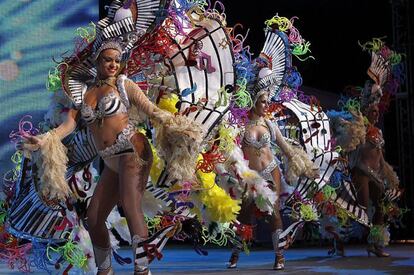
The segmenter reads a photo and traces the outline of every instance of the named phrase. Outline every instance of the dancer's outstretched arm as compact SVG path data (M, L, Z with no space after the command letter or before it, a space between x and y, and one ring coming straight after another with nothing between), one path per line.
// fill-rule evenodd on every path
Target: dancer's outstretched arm
M63 123L56 128L43 135L35 136L23 136L23 142L22 147L30 151L35 151L39 149L44 145L46 141L48 136L52 134L56 136L60 141L67 136L75 130L77 124L76 119L79 111L74 109L70 109Z
M146 95L140 88L137 84L132 81L126 78L125 83L125 89L127 93L129 101L135 106L138 108L151 118L155 117L154 116L154 112L160 110L159 108L148 99Z

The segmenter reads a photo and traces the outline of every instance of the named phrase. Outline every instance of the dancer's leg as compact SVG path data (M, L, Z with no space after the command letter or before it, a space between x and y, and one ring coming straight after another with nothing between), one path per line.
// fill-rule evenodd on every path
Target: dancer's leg
M383 191L379 188L377 183L371 181L369 177L359 169L354 169L352 173L352 180L356 187L358 201L360 204L368 209L370 199L372 200L375 211L372 221L373 224L379 226L383 224L383 216L382 209L380 204L380 200L382 196ZM373 253L379 257L387 257L390 255L382 250L383 247L377 243L377 240L374 240L379 237L372 237L372 232L369 233L368 240L369 243L367 248L368 254Z
M352 181L355 187L357 193L357 197L358 203L368 209L369 203L370 191L369 184L370 180L369 178L364 172L357 168L354 168L352 172Z
M135 134L131 139L135 150L135 154L124 155L120 157L119 168L119 175L120 183L119 188L120 198L120 202L123 208L127 221L131 236L137 235L143 238L146 238L148 234L141 205L144 191L147 183L152 162L152 152L149 144L146 138L141 134Z
M92 243L94 247L95 259L98 269L98 274L106 274L110 271L111 263L111 250L108 230L106 227L105 222L110 212L117 203L119 199L118 174L105 166L98 183L96 187L87 211L87 226Z
M369 189L370 187L370 198L372 201L373 206L375 211L374 214L372 221L373 225L383 225L384 223L384 215L383 210L381 204L381 200L383 196L383 191L379 188L377 184L370 182Z
M278 168L275 168L272 172L272 174L274 190L278 196L278 198L274 204L274 212L272 220L272 230L273 232L280 229L283 229L283 224L282 219L280 213L280 205L281 185L281 176L280 172Z
M135 154L129 154L120 157L119 167L120 175L120 183L119 187L120 195L120 201L125 214L132 239L133 253L135 265L135 274L146 274L148 271L148 261L138 264L135 260L137 244L148 237L148 232L142 209L142 200L145 187L147 183L152 162L152 152L150 146L146 137L141 134L136 134L131 138L131 142L134 146Z
M273 267L275 270L279 270L284 269L284 262L283 249L279 249L279 241L280 235L283 230L283 224L280 212L280 205L281 183L281 177L279 169L276 167L272 172L274 191L277 193L278 197L274 204L274 212L272 218L272 243L274 248L275 254L275 262Z

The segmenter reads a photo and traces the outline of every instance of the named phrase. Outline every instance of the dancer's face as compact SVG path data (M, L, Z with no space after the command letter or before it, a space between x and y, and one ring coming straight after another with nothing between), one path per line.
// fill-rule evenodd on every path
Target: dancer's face
M265 112L268 106L268 93L264 93L266 94L262 94L257 100L255 106L255 110L254 110L257 115L261 116L265 116Z
M378 123L379 117L379 109L377 105L374 105L369 108L367 115L367 119L368 119L370 123L374 125Z
M120 68L121 54L118 50L112 49L107 49L102 51L98 58L97 63L97 68L98 74L101 79L107 79L105 78L116 76Z

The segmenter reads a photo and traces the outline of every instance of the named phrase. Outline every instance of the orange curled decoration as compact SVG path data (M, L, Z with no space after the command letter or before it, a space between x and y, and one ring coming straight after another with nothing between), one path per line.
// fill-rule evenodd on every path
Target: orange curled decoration
M160 227L163 228L167 227L171 225L175 225L174 224L172 217L168 216L162 216L160 223Z
M218 145L213 145L212 149L206 153L202 153L202 155L203 159L198 161L197 165L196 170L199 170L204 173L208 173L212 172L215 168L216 163L222 163L226 161L225 157L221 154L217 152L218 147L216 146Z
M369 125L367 130L366 133L366 137L367 141L368 141L374 144L378 144L382 139L382 135L380 129L374 126L370 125Z
M317 108L319 114L322 110L320 103L320 102L315 96L311 96L310 99L310 110L313 111L314 107L318 107Z
M324 197L324 193L322 192L317 192L316 194L315 192L314 198L313 198L316 203L319 204L323 202L324 202L325 198Z
M329 202L327 202L325 206L325 211L328 216L332 216L336 215L336 210L335 205Z
M266 115L272 116L273 115L277 114L279 116L285 116L284 112L283 111L285 108L282 104L278 103L271 103L266 110Z

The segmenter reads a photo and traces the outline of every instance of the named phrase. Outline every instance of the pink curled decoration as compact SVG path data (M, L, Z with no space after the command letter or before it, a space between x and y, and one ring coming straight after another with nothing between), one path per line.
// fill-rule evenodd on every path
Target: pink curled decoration
M33 136L37 135L40 131L38 130L40 129L34 128L32 122L24 119L32 119L32 115L24 115L20 120L18 126L18 131L13 130L9 135L9 139L10 138L12 143L17 143L22 137Z
M186 220L186 217L183 216L179 214L175 215L174 215L172 219L172 221L174 224L178 222L182 222L182 221Z
M299 18L295 16L290 19L291 25L290 25L288 38L291 43L294 44L302 44L304 41L299 31L295 26L294 28L294 20Z
M11 243L13 244L4 245L4 247L1 247L2 252L0 253L0 257L6 260L9 267L11 269L17 268L20 272L27 273L31 272L30 271L30 264L28 260L28 254L32 247L33 246L29 243L21 246L19 246L14 242Z
M187 181L182 183L182 188L180 191L179 189L180 193L178 196L178 199L181 201L187 201L189 198L191 191L192 186L191 182L187 182Z
M383 46L380 50L380 54L384 59L388 59L391 55L392 54L392 50L387 47L388 46Z
M291 101L296 95L295 91L287 87L283 87L281 91L279 96L282 101L287 102Z
M303 43L303 39L300 33L299 32L296 27L292 26L290 29L290 32L288 37L290 42L293 44L301 44Z

